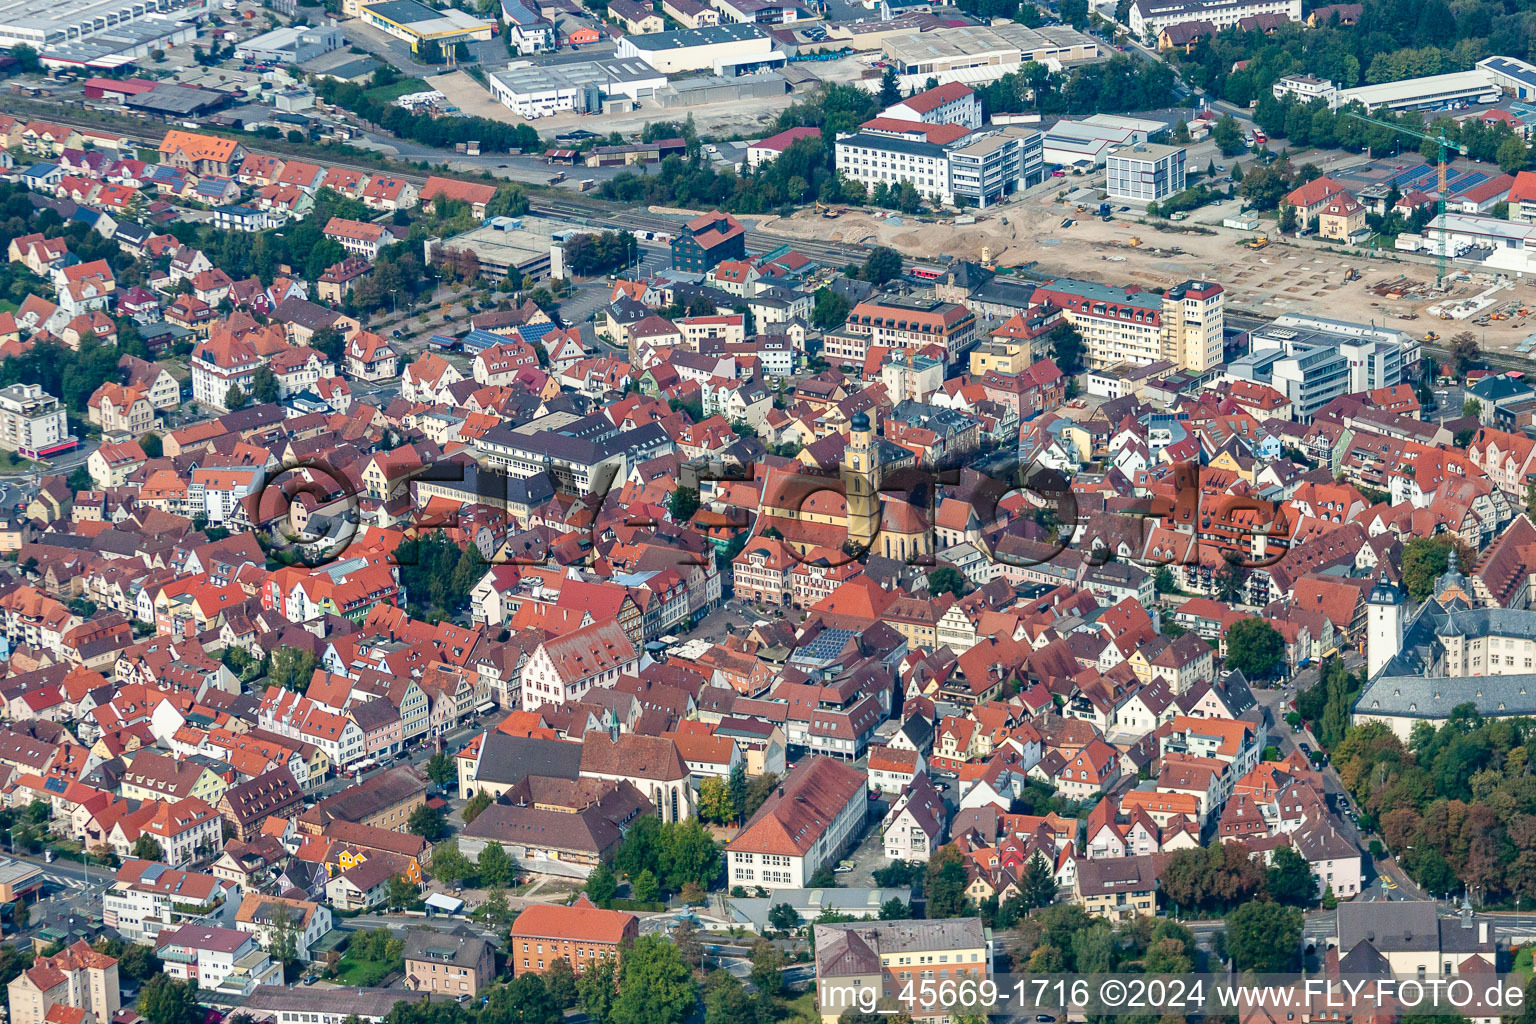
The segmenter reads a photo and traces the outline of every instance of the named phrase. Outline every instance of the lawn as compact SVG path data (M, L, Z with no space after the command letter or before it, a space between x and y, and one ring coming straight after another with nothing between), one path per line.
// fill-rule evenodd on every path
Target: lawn
M27 470L37 468L35 463L19 456L13 451L0 451L0 470Z
M382 103L392 102L401 96L416 92L430 91L430 87L423 80L411 78L404 78L386 86L376 87L367 90L366 94L369 98Z
M336 980L345 986L376 987L391 972L403 968L403 962L398 960L390 961L362 960L354 958L349 949L343 956L338 966Z
M786 1013L783 1019L786 1024L819 1024L821 1017L816 1007L816 997L814 984L807 991L790 1000L785 1003Z

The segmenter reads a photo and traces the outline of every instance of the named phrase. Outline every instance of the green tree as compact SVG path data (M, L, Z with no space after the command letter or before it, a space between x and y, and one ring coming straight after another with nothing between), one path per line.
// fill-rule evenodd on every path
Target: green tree
M330 363L340 365L344 351L345 339L342 333L334 327L328 326L319 328L313 332L309 340L309 347L319 351Z
M1214 578L1217 599L1227 603L1244 603L1247 583L1247 569L1234 562L1224 562L1216 572Z
M1295 970L1300 962L1303 916L1300 909L1271 902L1249 901L1236 908L1226 919L1226 945L1236 970L1260 973L1277 973Z
M1305 859L1291 846L1281 846L1272 855L1266 879L1266 888L1271 897L1279 903L1299 907L1309 907L1317 901L1317 881Z
M278 904L273 908L267 947L271 959L283 966L285 978L290 978L296 974L299 966L298 946L293 911L285 904Z
M1080 373L1084 367L1083 358L1086 348L1083 338L1075 326L1063 321L1048 334L1053 360L1062 373L1070 377Z
M278 401L280 390L279 383L275 374L268 365L262 364L253 374L251 384L251 396L259 403L274 403Z
M1496 158L1501 170L1508 174L1515 174L1527 167L1529 151L1525 142L1517 136L1512 135L1500 144L1496 152Z
M506 216L517 217L526 214L529 208L528 198L521 186L514 184L506 184L498 187L486 206L487 218Z
M882 73L879 97L880 107L889 107L900 102L902 98L896 72L894 66L887 66Z
M611 870L606 865L598 864L589 874L584 885L585 891L594 904L600 907L606 906L617 894L617 882Z
M871 252L864 265L862 272L863 279L877 286L883 285L901 276L903 265L902 257L897 251L889 247L877 246Z
M689 522L700 507L700 497L697 489L685 486L678 486L671 494L668 499L668 512L674 522L683 523Z
M1048 906L1056 900L1058 887L1052 866L1039 855L1031 857L1020 883L1019 895L1027 908L1038 908Z
M1158 880L1166 898L1183 910L1221 910L1250 899L1262 890L1265 881L1264 868L1253 859L1249 848L1244 843L1218 843L1210 846L1176 851L1165 863Z
M779 903L771 906L769 910L768 919L769 924L776 930L782 932L789 932L799 927L802 921L797 911L789 903Z
M735 813L730 791L725 779L715 776L705 778L700 784L698 800L700 818L720 825L733 820Z
M157 459L163 457L163 439L157 434L152 432L146 434L138 440L141 448L150 459Z
M1412 600L1421 601L1432 594L1436 580L1447 571L1449 553L1452 548L1452 541L1447 537L1417 537L1409 541L1403 550L1402 563L1402 582Z
M311 681L316 667L316 659L314 654L306 649L289 646L280 646L271 655L268 673L268 682L282 688L304 693Z
M929 571L927 575L929 594L934 597L947 593L959 596L963 594L966 588L966 579L960 571L950 566L941 566Z
M1165 566L1159 566L1154 578L1155 591L1159 594L1166 594L1178 590L1177 582L1171 571Z
M66 480L66 485L69 489L77 494L84 491L91 491L94 487L94 483L86 466L82 465L72 470Z
M698 969L702 966L704 951L700 928L690 920L684 919L672 931L672 939L685 963L692 969Z
M697 984L676 947L662 935L650 934L637 938L623 956L619 973L618 996L612 1007L611 1024L683 1024L692 1013L697 1000Z
M435 843L447 837L451 831L441 810L426 804L422 804L413 810L408 819L407 831Z
M485 844L477 860L477 874L482 887L502 888L513 883L516 879L517 865L515 860L500 843L493 842Z
M653 902L659 900L661 896L661 887L654 873L648 868L641 871L639 875L634 878L631 884L633 894L635 899L644 902Z
M813 323L818 329L825 331L837 329L846 323L847 317L852 308L852 303L846 296L824 285L813 294L815 300L811 315Z
M750 979L760 992L771 999L776 999L783 994L785 986L782 970L786 965L786 958L776 945L764 939L760 939L753 945Z
M956 845L948 844L935 851L929 860L923 889L927 895L927 917L935 919L963 916L968 910L965 892L967 884L962 854Z
M561 1013L575 1006L579 1001L577 979L569 961L564 957L557 957L551 964L550 968L543 976L543 981L550 999Z
M1212 138L1224 156L1231 156L1245 151L1246 147L1242 130L1231 115L1227 114L1218 119L1212 131ZM1238 170L1234 164L1234 173Z
M1240 671L1249 679L1264 679L1274 677L1284 666L1284 638L1267 620L1256 617L1248 617L1239 620L1228 629L1226 640L1226 667Z
M487 808L494 802L489 793L481 790L469 799L462 810L461 815L465 824L471 823Z
M200 1024L205 1014L198 1001L196 983L182 981L165 974L157 974L148 979L140 991L137 1003L138 1012L151 1024Z
M430 869L432 876L439 881L449 885L456 885L476 877L477 867L460 849L456 840L446 839L434 847ZM487 844L487 849L498 844Z
M490 893L485 902L484 906L486 922L499 933L503 933L508 930L516 915L511 909L505 892L499 888Z
M578 979L578 992L582 1007L596 1024L612 1024L617 993L618 972L617 961L612 957L603 957L594 962L589 962Z
M224 407L230 411L239 410L248 404L248 396L237 384L231 384L226 391L224 398Z
M743 820L750 819L767 799L776 789L781 779L776 773L766 772L749 780L746 786L744 800L740 815Z
M146 833L142 833L134 842L132 846L132 853L134 857L151 861L163 861L164 855L162 847L154 837Z
M446 787L457 780L457 772L452 758L444 753L438 752L433 754L426 764L426 775L429 780L440 787Z
M1463 331L1450 338L1450 351L1456 377L1465 377L1468 371L1476 367L1481 360L1482 352L1477 339L1471 332Z
M909 906L898 897L893 897L880 905L879 920L900 920L909 918L911 914Z
M1462 408L1462 416L1475 419L1480 418L1482 407L1481 402L1475 398L1468 398L1464 400Z
M748 787L744 762L739 760L732 766L727 783L733 810L733 817L738 821L742 820Z

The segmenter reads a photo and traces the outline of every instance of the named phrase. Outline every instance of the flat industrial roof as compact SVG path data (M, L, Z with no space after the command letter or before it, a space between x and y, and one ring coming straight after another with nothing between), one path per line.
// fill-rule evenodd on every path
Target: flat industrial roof
M1536 87L1536 67L1523 60L1502 56L1492 56L1478 62L1476 66Z
M1368 106L1422 98L1427 99L1448 94L1477 89L1491 89L1495 86L1488 71L1475 69L1394 82L1369 85L1339 91L1338 96L1341 107L1355 100Z
M767 36L752 24L730 24L669 32L645 34L632 34L624 37L630 44L642 50L659 51L758 39L768 40Z
M361 7L378 17L424 35L440 34L458 31L471 31L494 25L494 21L476 17L456 8L437 10L425 6L415 0L384 0L377 3L364 3Z
M1065 49L1088 45L1096 45L1092 39L1066 26L1045 26L1035 30L1015 23L997 26L970 25L897 35L884 41L881 48L889 55L907 64L961 57L971 57L990 52L1018 51L1022 54L1047 49Z
M1155 144L1139 144L1131 147L1125 147L1110 155L1114 158L1132 160L1155 161L1160 160L1174 153L1183 151L1183 147Z
M491 75L512 92L533 92L562 87L608 86L655 80L666 81L666 76L640 60L631 58L594 60L555 65L529 65L518 67L508 67Z
M47 0L13 0L0 7L0 33L15 28L44 33L61 32L71 27L90 36L92 26L119 28L125 24L142 18L152 11L173 11L186 6L180 1L160 3L155 0Z

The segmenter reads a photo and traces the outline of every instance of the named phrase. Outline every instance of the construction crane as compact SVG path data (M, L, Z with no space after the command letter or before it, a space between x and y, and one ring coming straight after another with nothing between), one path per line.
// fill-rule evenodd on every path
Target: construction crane
M1446 172L1446 158L1448 150L1453 150L1463 155L1469 155L1466 147L1445 137L1443 129L1439 129L1436 135L1391 123L1350 111L1347 115L1364 122L1412 137L1436 143L1438 148L1437 179L1438 184L1436 209L1442 232L1437 249L1437 289L1442 288L1446 271L1446 253L1448 246L1447 230L1445 222L1447 177Z

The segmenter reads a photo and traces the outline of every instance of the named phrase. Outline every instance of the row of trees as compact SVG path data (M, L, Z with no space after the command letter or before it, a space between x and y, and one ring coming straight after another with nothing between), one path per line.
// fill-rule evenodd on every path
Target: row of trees
M1536 27L1528 16L1532 9L1531 0L1516 0L1508 5L1492 0L1459 0L1454 8L1445 0L1366 0L1357 25L1341 25L1336 19L1312 29L1292 22L1269 34L1229 29L1196 46L1191 54L1181 57L1185 80L1241 106L1269 94L1274 83L1286 75L1304 73L1327 79L1346 89L1367 82L1383 82L1467 68L1489 53L1526 53L1536 41Z
M1438 144L1360 120L1365 111L1355 103L1340 110L1331 110L1320 98L1304 104L1291 95L1280 101L1270 95L1260 99L1254 113L1255 123L1270 136L1287 139L1291 145L1346 149L1355 152L1369 151L1380 154L1397 150L1417 153L1426 161L1438 160ZM1447 117L1431 122L1436 133L1443 131L1448 141L1465 148L1469 159L1499 164L1504 171L1513 173L1527 167L1529 150L1525 142L1503 121L1489 125L1475 118L1461 123ZM1414 130L1423 130L1423 122L1418 114L1381 111L1370 116ZM1448 151L1448 157L1454 159L1456 151Z

